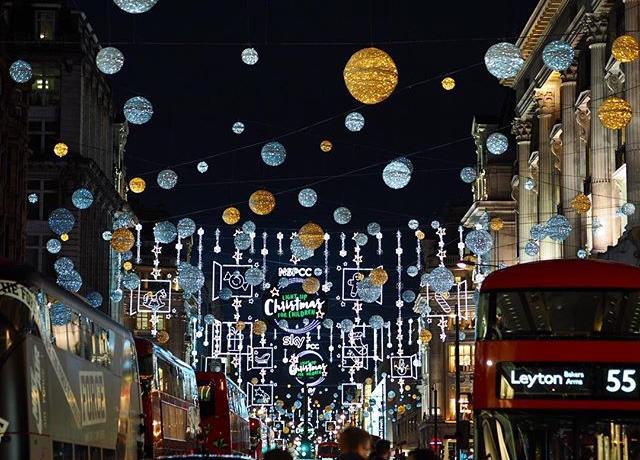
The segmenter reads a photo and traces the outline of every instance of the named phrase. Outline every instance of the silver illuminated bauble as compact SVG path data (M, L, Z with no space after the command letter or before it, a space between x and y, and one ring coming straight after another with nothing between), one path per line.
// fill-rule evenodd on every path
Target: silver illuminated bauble
M502 79L510 78L516 76L524 63L519 47L507 42L502 42L492 45L487 51L484 57L485 64L489 73L497 78Z
M278 281L278 287L281 288L286 288L290 283L289 279L285 277L281 277Z
M406 186L411 180L413 169L413 164L406 158L403 157L390 161L384 168L382 176L384 181L387 186L393 189L400 189Z
M102 234L102 239L105 241L111 241L112 237L112 232L110 231L104 231Z
M374 222L372 222L368 224L367 229L367 233L372 236L376 236L377 234L381 232L381 227L378 223Z
M527 178L524 183L524 186L525 190L530 191L534 189L536 184L534 180L530 178Z
M47 251L52 254L56 254L60 252L61 248L61 243L58 239L52 238L47 241L46 246Z
M487 150L492 154L496 155L500 155L507 151L508 147L508 138L504 134L496 132L488 136L486 142Z
M236 134L241 134L244 132L245 126L243 122L237 121L232 126L232 131Z
M195 233L196 229L196 224L192 219L188 218L183 218L178 221L177 228L178 236L181 238L187 238L191 236Z
M362 233L357 233L353 238L355 242L358 246L364 246L368 242L368 238L366 234Z
M569 221L565 216L561 215L554 215L548 219L546 225L547 233L550 238L555 241L563 241L568 238L572 230L572 227Z
M221 289L219 293L219 297L220 299L225 301L230 299L232 297L233 293L230 288L226 287L222 289Z
M54 264L54 268L55 272L59 275L63 275L71 272L74 268L74 263L70 258L66 257L59 257Z
M334 327L334 323L332 319L329 318L324 320L323 319L322 326L327 329L331 329Z
M150 10L159 0L114 0L114 2L119 8L128 13L134 14L138 14L146 12Z
M88 303L94 308L98 308L102 305L103 301L103 297L102 296L99 292L94 291L89 293L88 293L86 298Z
M270 166L278 166L284 163L286 156L286 150L284 146L280 143L276 141L272 141L264 145L261 151L262 161L263 159L264 163Z
M353 322L349 319L344 319L340 321L340 326L343 332L348 333L352 331L354 326Z
M248 65L254 65L258 62L259 58L258 51L253 48L249 47L244 49L241 54L241 58L243 62L244 63Z
M416 296L415 292L411 290L406 290L402 292L402 300L407 303L411 303L415 300Z
M453 273L447 268L443 266L440 266L435 268L427 275L426 279L426 283L437 293L441 294L449 291L453 287L455 280Z
M201 269L186 262L181 262L178 267L178 278L177 278L179 286L181 287L185 294L194 294L203 287L205 280L204 274Z
M488 253L492 249L493 245L493 240L489 232L483 229L478 229L470 232L466 235L465 240L465 244L474 254L479 255L483 255Z
M209 167L207 162L203 161L202 161L197 164L197 170L201 173L205 173L207 172Z
M314 189L309 188L305 188L300 191L298 195L298 200L300 204L305 207L312 207L316 204L317 200L317 194Z
M38 202L38 195L35 193L30 193L27 197L28 202L32 204L34 204Z
M369 319L369 325L375 330L381 330L384 325L384 319L379 315L372 315Z
M584 249L579 249L577 252L577 257L581 259L586 259L588 256L588 252Z
M317 267L315 268L314 269L314 275L317 277L322 275L324 270L318 267Z
M30 64L25 61L21 60L17 60L10 65L9 71L10 77L17 83L27 83L32 78L33 74L32 68Z
M146 123L153 117L153 107L150 101L145 98L140 96L137 96L130 99L125 103L123 111L124 115L128 122L137 125L141 125Z
M77 293L80 289L82 285L82 278L79 273L75 270L71 270L71 271L64 273L58 275L57 282L58 285L71 292Z
M204 316L204 323L207 325L211 325L215 322L215 318L214 315L209 313Z
M634 214L636 210L636 206L632 203L628 203L628 202L622 205L620 209L621 213L626 216L630 216Z
M432 229L436 230L440 228L440 222L436 220L435 220L431 222L431 225Z
M71 320L73 316L71 308L58 301L54 302L50 309L50 321L52 325L57 326L62 326L68 324Z
M547 235L547 230L545 226L541 224L535 224L531 227L530 232L530 237L532 240L539 241L543 240Z
M370 278L366 278L362 281L357 283L356 288L356 292L359 299L366 303L372 303L377 301L380 297L382 291L380 286L375 286Z
M166 190L172 189L176 185L178 178L177 173L170 169L166 169L158 173L157 178L157 182L160 187Z
M247 233L242 232L234 236L234 245L237 249L242 250L246 250L247 248L248 250L251 245L251 238L249 234Z
M120 288L113 290L110 295L110 298L112 302L116 302L116 303L121 301L123 297L123 292Z
M118 72L122 69L124 62L124 55L120 50L114 47L104 47L96 54L96 64L98 69L104 74L111 75Z
M475 181L477 177L477 173L475 168L473 167L466 167L461 170L460 175L462 181L469 184L474 182Z
M406 269L408 276L413 277L417 276L417 275L419 271L417 267L413 265L410 266Z
M264 276L264 272L260 269L256 267L250 267L245 273L245 280L249 285L253 286L257 286L263 282L265 278Z
M154 227L153 232L155 240L160 243L164 244L168 244L175 240L177 234L177 230L175 226L171 222L165 221L156 223Z
M419 226L419 222L415 219L412 219L408 221L408 227L412 230L417 230Z
M357 132L361 130L364 126L365 122L363 115L358 112L352 112L347 115L345 119L345 125L348 130L353 132Z
M313 250L310 249L303 245L299 238L300 237L295 237L291 240L290 249L292 255L300 259L300 260L304 260L308 259L314 255Z
M123 274L122 279L122 284L126 289L133 290L137 289L140 285L140 277L135 273L130 271Z
M533 240L529 240L525 245L524 249L525 253L529 256L537 256L539 252L539 246L537 242Z
M88 189L84 188L80 188L75 191L72 195L72 202L76 208L81 209L85 209L89 208L92 204L94 199L92 193Z
M243 232L248 234L253 233L255 233L256 229L256 225L253 221L247 220L249 221L244 222L242 226L242 228Z
M351 219L352 215L350 210L348 208L344 207L339 207L334 211L333 215L334 221L339 224L344 225L349 223Z
M569 43L559 40L548 43L543 49L542 58L545 65L552 70L561 72L567 70L573 61L575 53L573 49Z
M71 212L65 208L57 208L51 212L48 218L48 223L50 228L55 234L60 235L68 233L72 230L75 223L75 218Z

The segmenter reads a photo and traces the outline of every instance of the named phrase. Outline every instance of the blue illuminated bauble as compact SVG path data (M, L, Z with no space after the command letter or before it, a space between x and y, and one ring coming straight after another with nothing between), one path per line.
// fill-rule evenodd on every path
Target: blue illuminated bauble
M302 403L300 401L296 400L294 403L294 407L297 409L300 409L302 407Z
M455 282L454 274L447 268L443 266L435 267L427 277L427 282L431 289L440 294L448 292L453 286Z
M493 240L489 232L483 229L478 229L470 232L466 235L465 240L465 244L474 254L479 255L483 255L488 253L492 249L493 245Z
M54 269L58 275L62 275L70 273L74 268L74 263L70 258L66 257L59 257L54 264Z
M317 277L322 275L324 270L318 267L317 267L315 268L314 269L314 275Z
M92 204L94 199L92 193L88 189L84 188L80 188L75 191L72 195L72 202L76 208L81 209L85 209L89 208Z
M332 319L328 318L329 319L324 319L322 323L322 326L327 329L331 329L334 327L334 323Z
M172 170L168 169L162 171L158 173L157 178L157 182L160 187L166 190L172 189L176 184L178 179L178 175Z
M166 221L156 223L154 227L153 232L155 240L160 243L164 244L168 244L174 241L177 235L177 230L174 224L170 222Z
M313 250L308 248L303 245L299 238L300 237L296 237L291 240L290 248L292 255L300 259L300 260L304 260L308 259L314 255Z
M17 60L12 63L9 69L9 73L11 78L17 83L23 84L28 82L32 78L33 74L31 65L25 61L21 60Z
M74 293L79 291L82 285L82 279L79 273L75 270L71 270L71 271L63 274L59 274L57 280L57 284L69 291Z
M367 233L372 236L376 236L377 234L381 232L381 225L375 222L372 222L368 224L367 229Z
M380 298L382 290L380 286L376 286L370 278L366 278L362 281L357 283L356 288L356 292L359 299L366 303L371 303L375 302Z
M534 189L536 184L534 180L530 178L527 178L524 183L524 186L525 190L530 191Z
M130 99L125 103L123 111L126 119L131 123L137 125L141 125L146 123L153 117L153 107L150 101L145 98L140 96L137 96Z
M72 312L71 308L67 306L60 302L56 301L50 308L50 321L53 326L62 326L67 324L71 321L72 317Z
M345 119L345 125L348 130L353 132L357 132L361 130L364 126L365 122L363 115L358 112L352 112L347 115Z
M204 323L207 325L211 325L215 322L215 318L214 315L209 313L210 314L206 314L203 319L204 319Z
M288 321L284 319L281 319L276 322L279 327L283 329L288 329L289 325L288 326Z
M248 65L254 65L258 62L259 58L258 51L253 48L249 47L244 49L241 54L241 58L243 62L244 63Z
M406 271L407 273L410 277L416 277L419 271L417 267L412 265L413 266L409 266Z
M427 273L423 273L420 278L420 285L421 287L425 287L429 284L428 279L429 281L429 274Z
M290 283L289 279L285 277L281 277L278 281L278 287L281 288L286 288Z
M384 325L384 319L379 315L372 315L369 319L369 325L375 330L381 330Z
M486 142L487 150L492 154L496 155L500 155L507 151L508 147L508 139L505 135L501 133L495 132L488 136Z
M131 212L125 211L116 212L113 219L113 230L130 227L134 226L134 216Z
M431 222L431 225L432 229L436 230L440 228L440 222L436 220L435 220Z
M30 193L27 197L28 202L32 204L34 204L38 202L38 195L35 193Z
M395 391L391 390L387 393L387 395L388 399L392 399L396 397L396 395ZM391 413L393 412L391 409Z
M533 257L533 256L537 256L539 252L539 246L537 242L533 240L529 240L525 245L524 250L527 255Z
M636 210L636 206L632 203L628 203L628 202L622 205L620 209L621 213L626 216L630 216L634 214Z
M569 43L559 40L548 43L543 49L542 58L545 65L552 70L560 72L567 70L573 61L575 53L573 49Z
M264 273L262 270L256 267L250 267L245 273L245 280L249 285L254 286L258 286L265 280Z
M178 267L178 273L177 277L178 283L185 293L186 294L194 294L203 287L205 280L204 274L201 269L186 262L181 262Z
M315 205L317 201L317 194L314 189L309 188L305 188L300 191L298 195L298 200L300 204L305 207L311 207Z
M139 288L140 284L140 280L139 276L135 273L130 271L123 274L122 279L122 285L127 289L131 290L135 290Z
M344 207L339 207L334 211L333 215L334 221L339 224L344 225L349 223L351 219L352 215L350 210L348 208Z
M402 292L402 300L407 303L411 303L415 301L416 295L412 290L406 290Z
M55 234L60 235L71 232L75 223L75 219L73 215L70 211L65 208L57 208L51 212L48 219L48 223L50 228Z
M569 221L565 216L561 215L554 215L547 220L546 227L547 233L550 238L555 241L562 241L566 240L572 231L572 227Z
M103 302L103 298L101 294L98 292L95 291L88 293L86 297L87 301L91 306L95 308L99 308L101 306Z
M119 8L128 13L133 14L138 14L146 12L150 10L159 0L114 0L114 2Z
M232 296L233 293L232 292L230 288L224 287L226 288L221 289L219 293L219 297L220 299L225 301L229 300Z
M121 70L124 64L124 55L120 50L114 47L104 47L96 54L96 67L103 73L109 75L115 74Z
M514 77L519 71L524 63L520 50L517 46L507 42L502 42L492 45L487 51L484 57L485 64L490 74L500 79L504 79Z
M588 256L588 252L584 249L579 249L577 252L577 257L581 259L586 259Z
M123 291L120 289L115 289L115 290L111 292L110 297L111 301L116 303L121 301L123 297Z
M244 132L245 128L245 126L243 122L237 121L232 126L232 131L236 134L241 134Z
M249 234L244 232L242 233L238 233L238 234L234 236L234 245L237 249L242 250L246 250L247 248L248 250L251 245L251 238Z
M419 222L415 219L412 219L408 221L408 227L412 230L417 230L419 226Z
M472 183L476 180L477 176L476 168L472 167L466 167L461 170L460 175L462 181L468 184Z
M352 331L354 326L353 322L349 319L344 319L340 321L340 326L343 332L348 333Z
M543 240L547 235L547 230L545 226L541 224L535 224L531 227L530 232L530 237L532 240L539 241Z
M261 156L264 163L270 166L278 166L284 163L286 156L286 150L284 146L280 143L276 141L268 143L264 145L261 151Z
M195 233L196 229L196 224L192 219L188 218L183 218L178 221L177 228L178 236L181 238L187 238L191 236Z
M112 232L110 231L104 231L102 234L102 239L105 241L111 241L112 237Z
M244 222L242 226L242 228L243 232L248 234L253 233L255 233L256 229L256 227L255 223L249 220L245 222Z
M355 242L358 246L364 246L368 242L368 238L366 234L362 233L357 233L353 238Z
M57 239L49 239L46 244L46 248L48 252L52 254L56 254L60 252L61 248L61 242Z
M207 172L209 167L207 163L208 162L202 161L197 164L197 170L201 173L203 174Z
M388 163L383 170L382 176L384 181L387 186L393 189L400 189L405 187L410 182L413 170L413 165L407 158L401 157Z

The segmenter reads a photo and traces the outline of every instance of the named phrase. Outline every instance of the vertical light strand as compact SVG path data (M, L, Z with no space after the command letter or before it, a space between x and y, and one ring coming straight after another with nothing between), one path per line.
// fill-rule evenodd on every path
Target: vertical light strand
M262 260L262 266L263 276L262 289L264 292L267 278L267 257L268 253L267 244L267 239L268 235L267 232L263 232L262 237L263 245L261 250Z
M142 226L139 222L135 225L136 233L136 264L140 264L142 262L141 255L141 245L142 247L141 234Z

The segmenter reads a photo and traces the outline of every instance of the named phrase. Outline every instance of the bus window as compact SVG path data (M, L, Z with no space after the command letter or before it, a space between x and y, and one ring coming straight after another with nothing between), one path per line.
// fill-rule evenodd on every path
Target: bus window
M94 350L94 345L93 322L88 318L81 318L81 323L83 339L81 348L84 350L81 354L86 360L93 362Z
M0 296L0 355L8 349L22 331L29 331L33 329L33 323L30 311L27 306L15 299L8 297Z
M55 318L52 322L52 333L55 338L55 343L59 348L76 354L80 356L81 342L80 319L79 315L73 312L67 307L66 308L65 317Z

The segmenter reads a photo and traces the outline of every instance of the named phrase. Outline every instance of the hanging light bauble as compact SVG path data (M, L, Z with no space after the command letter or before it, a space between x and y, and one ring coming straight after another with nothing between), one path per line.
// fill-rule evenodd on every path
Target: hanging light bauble
M157 176L157 182L159 186L163 189L168 190L173 188L176 184L178 179L178 175L175 171L168 169L159 172Z
M395 64L393 60L386 52L374 47L362 49L353 54L347 63L344 69L343 75L346 86L351 95L360 102L367 104L375 104L381 102L389 97L397 86L398 80L398 72Z
M466 167L461 170L460 175L462 181L468 184L473 183L477 177L477 173L475 168L473 167Z
M317 223L309 222L301 227L298 233L299 238L302 245L311 250L315 250L321 247L324 242L324 231Z
M69 150L67 145L64 143L57 143L54 147L54 154L57 156L61 158L67 155Z
M81 209L85 209L89 208L92 204L94 200L93 193L92 195L91 191L85 188L76 189L72 195L72 202L76 208Z
M625 128L628 125L632 118L633 111L631 105L624 99L616 97L608 97L602 104L598 110L598 117L604 126L609 129L616 130Z
M383 180L387 186L393 189L400 189L405 187L411 180L413 170L413 166L410 160L404 157L400 157L388 163L383 170L383 175L382 173Z
M574 51L570 44L561 40L556 40L549 43L544 47L542 55L543 61L546 66L552 70L561 72L567 70L572 63L575 55Z
M441 84L444 89L448 91L454 89L454 88L456 84L455 80L451 77L445 77L441 82Z
M286 150L284 146L280 143L275 141L265 144L261 150L261 156L265 164L272 166L278 166L284 163L286 156Z
M591 203L589 199L586 195L582 193L578 193L571 201L571 206L577 214L584 214L588 212L591 208Z
M548 219L546 225L547 233L550 238L555 241L562 241L566 240L572 231L572 227L569 221L565 216L561 215L554 215Z
M423 344L427 344L431 341L432 337L432 333L427 329L422 329L420 332L420 339L422 343Z
M539 251L539 245L533 240L529 240L525 245L524 250L526 254L532 257L538 255Z
M336 223L343 225L348 224L350 221L352 216L351 212L348 208L344 207L340 207L334 210L333 216Z
M151 102L147 99L139 95L128 100L125 104L123 109L124 115L128 122L137 125L141 125L147 123L152 117L154 112Z
M163 344L167 343L169 340L170 336L168 332L164 330L159 330L156 336L158 343Z
M113 231L111 241L111 245L114 250L119 253L123 253L129 251L134 246L135 242L135 238L133 233L129 229L125 228L121 228Z
M369 273L369 278L374 286L381 286L385 284L388 280L388 275L382 266L375 268Z
M249 207L255 214L260 215L267 215L272 212L275 207L276 203L275 196L270 192L266 190L258 190L251 194L249 201Z
M351 112L346 116L345 121L345 126L349 131L353 132L357 132L362 130L364 126L365 122L363 115L358 112Z
M235 328L236 330L241 332L242 331L246 328L246 323L243 321L237 321Z
M17 60L11 64L9 70L10 78L17 83L26 83L32 78L33 74L32 67L28 62L21 60Z
M520 50L517 46L507 42L501 42L490 47L486 53L484 59L487 69L491 74L497 78L502 79L514 77L519 71L524 63Z
M68 233L72 230L75 223L75 218L71 212L65 208L57 208L51 212L48 218L48 223L50 228L55 234L60 235Z
M320 287L320 281L315 277L309 277L304 280L302 287L305 293L310 294L315 294L319 291Z
M223 211L222 218L225 223L229 225L233 225L237 223L240 219L240 212L237 208L233 207L228 207Z
M496 155L500 155L507 151L508 147L508 138L504 134L496 132L489 135L486 141L487 150L492 154Z
M468 233L465 238L465 244L474 254L479 255L483 255L489 252L493 247L493 240L490 234L486 230L480 229L478 230L474 230Z
M138 194L144 192L145 188L146 188L146 184L145 180L139 177L133 177L129 182L129 189L134 193Z
M491 220L489 224L490 229L495 232L499 232L504 226L504 222L501 218L497 217L492 219Z
M617 60L624 63L631 62L639 58L640 51L640 47L637 39L630 35L622 35L615 39L612 45L612 55Z
M244 63L248 65L254 65L258 62L259 58L259 56L257 50L251 47L244 49L241 54L241 58L243 62Z
M253 324L253 333L256 335L261 336L265 334L267 330L267 326L265 322L261 320L255 320Z
M314 189L309 188L305 188L300 191L298 195L298 200L301 205L308 208L312 207L316 204L317 200L317 194Z
M159 0L114 0L114 2L119 8L128 13L133 14L138 14L146 12L150 10Z
M327 153L331 151L333 146L331 141L328 140L324 140L320 143L320 147L321 151Z
M104 47L96 54L96 64L98 69L103 73L109 75L115 74L121 70L124 64L124 55L120 50L114 47Z

